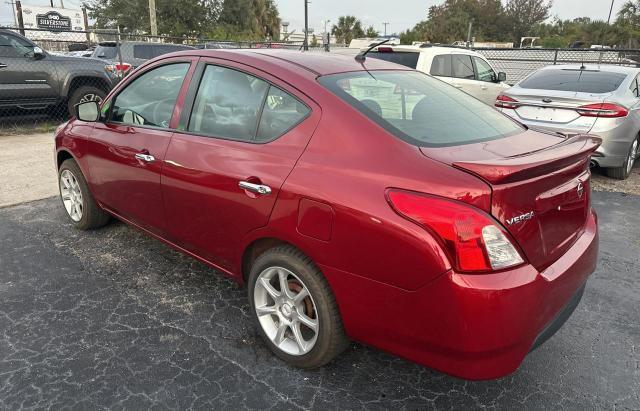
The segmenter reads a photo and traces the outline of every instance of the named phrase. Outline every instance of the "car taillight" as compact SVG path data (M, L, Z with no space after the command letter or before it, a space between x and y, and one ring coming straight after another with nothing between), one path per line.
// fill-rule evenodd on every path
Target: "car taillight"
M503 108L508 109L515 109L519 107L518 101L508 96L501 94L496 98L495 105L495 107Z
M394 51L393 48L389 47L383 47L381 46L377 48L377 51L381 53L392 53Z
M390 189L386 192L388 200L393 209L400 215L418 224L439 237L456 270L462 272L489 272L519 265L523 263L523 259L510 240L508 234L488 215L479 209L457 201L424 194L394 189Z
M610 103L596 103L581 106L575 109L581 116L592 117L613 118L620 117L624 117L628 115L628 111L625 107Z
M107 71L119 77L124 77L131 69L132 65L128 63L117 63L115 64L107 65L105 68Z

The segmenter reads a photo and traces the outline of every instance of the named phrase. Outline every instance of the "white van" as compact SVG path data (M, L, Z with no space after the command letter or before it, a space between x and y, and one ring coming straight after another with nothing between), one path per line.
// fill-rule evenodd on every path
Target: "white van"
M488 104L494 105L497 96L504 90L511 87L505 83L507 74L501 72L496 72L488 61L479 53L464 48L433 46L411 46L405 45L395 46L381 45L368 53L366 57L375 58L400 64L432 75L462 90Z

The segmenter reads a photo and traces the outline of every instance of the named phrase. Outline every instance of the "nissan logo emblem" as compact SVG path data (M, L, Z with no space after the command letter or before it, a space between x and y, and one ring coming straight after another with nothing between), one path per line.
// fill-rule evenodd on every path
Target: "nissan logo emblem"
M584 191L584 187L582 183L582 182L579 181L577 187L577 194L579 198L582 198Z

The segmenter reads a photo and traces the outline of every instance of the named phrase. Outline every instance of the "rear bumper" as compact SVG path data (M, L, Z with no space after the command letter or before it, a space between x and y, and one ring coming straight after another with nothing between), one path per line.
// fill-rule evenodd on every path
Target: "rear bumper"
M571 124L555 124L544 122L526 121L521 118L511 110L502 110L502 112L530 127L555 132L561 132L569 135L580 134L590 134L598 137L602 139L602 143L592 158L600 167L608 168L613 167L619 167L623 165L627 158L631 144L638 134L638 126L628 118L612 119L604 118L596 120L591 126L585 127L578 127Z
M490 379L505 376L516 370L529 351L566 320L572 311L570 302L584 285L589 275L595 270L598 248L597 217L593 211L580 238L559 260L541 273L529 265L498 273L485 275L468 275L450 271L416 291L407 291L328 267L321 267L333 289L341 311L346 331L352 338L449 374L467 379Z

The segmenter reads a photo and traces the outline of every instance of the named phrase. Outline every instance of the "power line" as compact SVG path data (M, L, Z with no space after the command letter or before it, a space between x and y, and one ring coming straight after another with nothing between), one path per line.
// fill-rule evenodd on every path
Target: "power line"
M381 24L385 25L384 26L384 35L386 38L387 34L387 25L391 24L387 22L385 22Z

